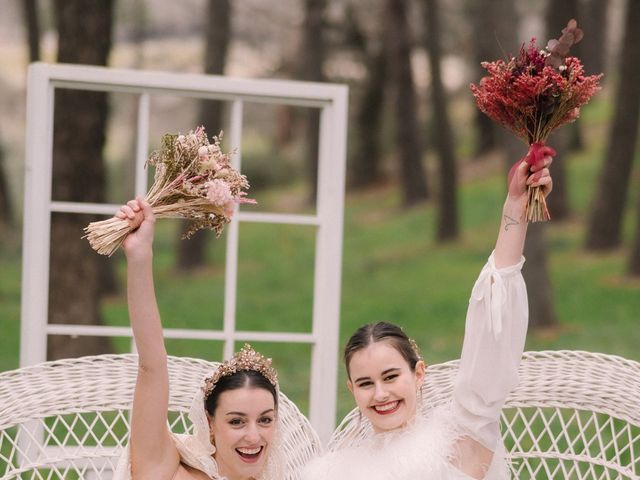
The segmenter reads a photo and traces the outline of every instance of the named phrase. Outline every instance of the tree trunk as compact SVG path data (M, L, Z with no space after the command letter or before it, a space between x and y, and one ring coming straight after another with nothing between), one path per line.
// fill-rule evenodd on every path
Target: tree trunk
M556 325L558 321L554 308L552 289L547 266L545 233L547 225L541 222L529 224L524 251L524 255L527 260L523 269L523 275L527 288L529 303L529 324L531 328L546 328Z
M519 20L513 0L478 0L478 10L472 10L473 17L482 23L478 26L473 26L476 30L476 36L475 40L478 72L477 81L486 74L486 70L481 67L480 61L492 61L496 59L516 55L520 47L517 33ZM509 169L512 164L525 154L519 155L523 147L519 145L515 136L489 119L492 125L493 133L488 133L488 127L478 126L478 136L491 135L494 139L495 145L506 153L506 163ZM477 110L478 117L487 115ZM475 0L469 0L470 5L475 5ZM513 156L517 152L518 156Z
M471 0L466 3L467 7L467 15L473 28L473 40L472 44L474 69L475 73L473 81L478 82L486 74L486 70L481 66L482 62L502 58L504 54L499 47L507 40L500 37L497 31L497 22L500 17L496 17L494 11L496 0ZM475 112L476 142L474 156L481 156L498 146L497 125L485 114L476 108Z
M300 80L320 82L324 80L323 69L326 53L326 42L324 36L325 25L324 16L327 5L327 0L304 0L304 18L302 26L302 37L301 48L299 52ZM306 167L310 190L308 201L311 206L316 204L317 192L320 110L315 108L309 108L305 115Z
M568 131L568 143L567 147L569 152L578 152L584 149L585 144L581 128L579 122L572 122L563 128Z
M552 217L556 220L564 219L569 213L566 187L562 187L559 191L555 188L560 181L564 181L566 168L565 163L565 158L567 154L573 151L583 150L584 142L579 122L574 122L562 128L564 138L560 142L563 150L558 152L554 166L554 197L558 213L564 215ZM585 9L579 7L579 0L568 0L560 2L548 1L546 15L547 35L548 39L558 38L570 19L575 18L582 28L586 18ZM576 56L581 59L585 58L584 40L571 48L570 55Z
M439 157L440 175L437 233L437 239L440 243L458 238L459 228L457 201L457 172L453 141L447 106L446 92L442 81L440 64L441 60L439 7L438 0L425 0L426 48L428 52L431 76L433 111L433 127L435 135L435 142Z
M631 253L629 259L628 268L628 272L631 276L640 278L640 195L637 200L636 215L636 228L634 241L631 248Z
M509 131L501 128L497 133L497 139L499 144L504 151L504 160L505 176L509 171L514 163L521 161L527 152L527 148L525 144ZM507 187L506 180L506 175L505 178L505 188Z
M581 58L585 71L588 75L605 73L606 69L605 55L607 50L607 29L610 0L586 0L585 14L581 16L581 20L585 34L584 38L580 44L581 48ZM602 80L607 80L605 75Z
M570 129L571 125L568 125L554 132L548 142L549 145L555 149L557 153L550 168L553 176L553 193L547 200L549 211L552 221L557 222L570 218L570 210L568 201L567 182L566 156L568 153L572 134Z
M231 33L231 5L229 0L209 0L206 39L205 73L221 75L224 73ZM181 270L189 270L204 266L206 262L206 254L207 240L211 237L210 232L203 230L198 231L187 241L181 240L182 235L187 231L188 221L183 221L177 245L177 268ZM223 120L224 106L223 102L215 100L201 100L198 119L198 125L204 125L209 135L217 135L223 127Z
M584 15L579 15L578 0L565 0L560 2L548 0L545 14L546 18L546 33L547 39L557 38L561 35L561 31L567 26L568 21L572 18L577 19L579 27L583 25ZM580 44L580 42L572 47L570 54L575 54L576 50ZM540 47L544 47L540 41Z
M428 190L425 170L422 163L422 148L418 131L417 96L414 83L411 62L411 53L412 45L407 17L407 0L387 0L384 11L385 41L388 65L394 93L395 119L394 123L395 133L395 144L400 156L400 175L405 205L409 206L420 202L428 198Z
M554 193L549 199L549 207L551 218L555 221L566 219L570 214L568 200L568 192L566 178L566 157L570 150L579 148L582 144L581 134L579 130L579 124L575 122L561 128L553 134L549 143L556 149L557 153L552 166L554 181ZM578 0L567 0L560 2L550 0L547 5L546 18L547 39L559 38L562 30L567 26L567 22L572 18L576 19L581 26L581 18L578 14ZM579 55L578 49L581 44L573 45L570 54Z
M105 141L105 131L108 108L106 94L102 92L60 90L55 95L52 196L57 201L104 202L105 176L102 152ZM78 239L88 219L83 216L72 214L57 214L52 216L49 315L50 323L85 324L101 324L99 297L100 260L94 251ZM109 0L56 0L54 4L59 37L58 62L106 65L111 45L113 2ZM48 358L52 359L110 352L112 347L107 337L85 337L51 336L48 342Z
M23 0L22 8L23 12L27 44L29 52L29 61L34 62L39 61L40 57L39 39L40 35L40 31L38 21L38 14L36 0ZM5 151L0 143L0 226L10 226L14 225L13 207L5 165Z
M627 5L626 26L620 59L619 82L615 105L615 111L602 173L599 177L599 186L589 220L586 247L591 250L610 250L620 245L623 215L625 210L638 131L640 111L640 28L640 1L628 1Z
M4 228L14 226L14 220L11 196L5 168L4 169L5 154L4 149L0 143L0 227Z
M354 49L362 55L367 72L367 77L364 82L362 94L355 115L355 144L349 170L349 186L355 188L364 188L375 184L383 178L382 165L381 139L382 131L382 115L384 107L384 99L385 77L387 70L385 52L383 46L374 41L368 40L356 17L354 9L350 8L348 12L348 20L347 30L348 46Z
M40 60L40 30L38 18L39 18L37 4L37 0L23 0L23 11L26 29L27 42L29 49L29 62L36 62Z
M382 117L384 106L384 93L386 69L386 59L384 49L380 48L377 52L373 53L367 62L368 77L364 86L364 92L356 116L357 145L352 164L352 177L349 184L354 187L359 188L373 185L383 179L382 164L382 155L380 139L382 135Z

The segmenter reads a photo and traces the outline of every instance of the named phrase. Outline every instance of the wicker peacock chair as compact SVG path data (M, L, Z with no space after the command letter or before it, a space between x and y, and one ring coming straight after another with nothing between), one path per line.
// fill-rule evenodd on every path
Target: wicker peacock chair
M0 373L0 480L16 479L109 479L128 440L128 418L138 366L136 354L103 355L50 362ZM169 370L171 389L169 405L169 420L172 430L177 433L189 432L191 426L187 416L195 390L204 376L209 374L217 367L218 363L189 358L169 357ZM286 479L297 480L300 467L321 450L320 441L306 418L282 392L279 399L279 418L283 447L287 458Z
M616 356L578 351L543 351L525 353L520 369L520 383L507 400L502 416L502 432L510 460L514 479L577 480L640 480L640 363ZM424 410L450 401L458 360L429 366L423 388ZM329 444L329 451L356 443L372 433L370 424L354 410L342 422Z

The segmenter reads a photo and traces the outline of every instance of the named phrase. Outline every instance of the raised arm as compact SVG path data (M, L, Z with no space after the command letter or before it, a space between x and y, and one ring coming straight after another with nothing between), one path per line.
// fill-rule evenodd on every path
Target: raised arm
M520 261L524 247L525 238L528 224L525 218L525 212L527 201L527 185L540 185L546 197L552 189L552 181L548 168L552 161L552 157L546 156L543 165L532 167L530 172L526 161L522 161L512 170L507 197L503 209L502 218L494 253L495 267L501 268L516 264Z
M503 207L502 218L495 249L474 285L467 313L464 341L459 370L454 389L454 411L461 427L468 434L459 442L456 466L473 478L495 478L488 472L493 468L498 468L493 461L494 453L501 448L499 422L501 410L508 394L518 383L518 368L524 348L528 321L528 303L525 283L520 272L524 261L522 256L527 229L525 214L527 199L527 185L540 185L546 196L552 190L552 182L548 168L552 157L546 157L543 165L530 171L526 162L522 162L512 170L507 198Z
M139 228L126 238L123 246L127 259L127 288L129 316L139 357L139 363L131 423L130 447L132 478L137 479L171 479L179 464L179 455L170 435L167 424L169 385L167 362L161 323L154 290L152 263L153 253L152 246L154 234L154 216L150 206L141 199L129 201L115 216L128 220L131 225Z

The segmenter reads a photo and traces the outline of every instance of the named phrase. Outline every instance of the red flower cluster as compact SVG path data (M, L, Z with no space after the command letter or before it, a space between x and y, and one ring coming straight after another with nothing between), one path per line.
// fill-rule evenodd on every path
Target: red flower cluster
M488 73L477 85L472 84L471 89L479 109L499 124L511 130L519 137L529 144L546 141L553 130L576 119L579 115L579 110L582 105L586 104L599 88L600 75L585 76L580 60L575 57L567 57L562 65L557 69L544 63L549 53L536 47L534 38L527 48L522 47L519 55L506 62L502 60L481 63Z
M571 46L583 39L583 33L572 18L559 39L549 41L545 49L538 49L534 37L528 47L522 46L518 55L506 61L482 62L489 75L482 78L478 85L472 84L471 89L479 109L500 125L511 130L531 147L526 159L530 164L535 155L531 155L533 146L543 147L550 134L557 128L578 118L581 106L587 103L599 88L600 75L585 76L582 64L578 58L566 56ZM526 214L528 221L549 220L544 196L538 187L531 187L529 193L529 201Z

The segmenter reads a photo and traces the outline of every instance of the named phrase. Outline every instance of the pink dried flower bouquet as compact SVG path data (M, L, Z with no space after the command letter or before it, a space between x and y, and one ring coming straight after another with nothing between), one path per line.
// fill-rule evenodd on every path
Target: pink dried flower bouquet
M254 199L247 199L245 190L249 188L248 180L230 165L230 153L223 153L220 144L222 133L210 143L203 126L185 135L166 134L162 137L161 148L152 153L147 163L155 167L154 183L144 199L151 205L156 218L183 218L191 220L189 227L183 238L188 238L198 230L206 228L215 231L216 237L220 235L224 227L230 220L238 203L256 203ZM84 230L91 247L100 254L111 256L123 242L127 235L134 230L126 220L115 217L102 221L90 223Z

